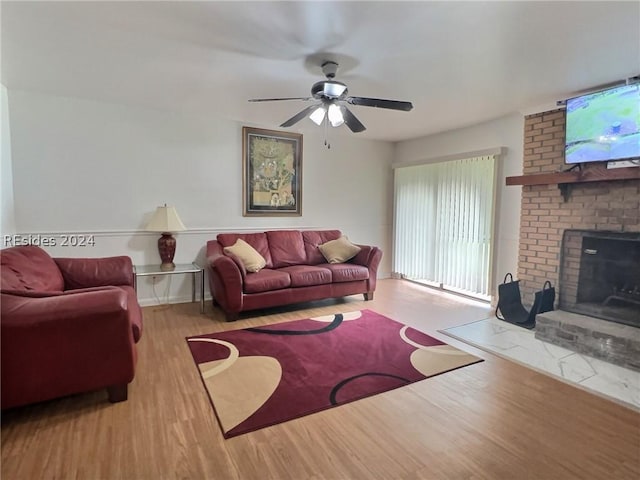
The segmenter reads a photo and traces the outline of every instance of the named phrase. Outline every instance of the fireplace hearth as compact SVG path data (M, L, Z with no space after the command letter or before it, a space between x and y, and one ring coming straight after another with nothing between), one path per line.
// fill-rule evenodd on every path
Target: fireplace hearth
M587 315L609 321L636 327L640 327L640 233L627 233L579 230L566 230L563 239L559 288L559 306L561 310Z
M559 310L541 314L536 317L536 338L557 345L640 372L640 233L631 233L579 230L565 230L561 251L561 265L559 287Z
M640 328L633 327L622 323L606 321L593 317L559 310L539 314L536 318L535 338L556 345L627 368L640 371Z

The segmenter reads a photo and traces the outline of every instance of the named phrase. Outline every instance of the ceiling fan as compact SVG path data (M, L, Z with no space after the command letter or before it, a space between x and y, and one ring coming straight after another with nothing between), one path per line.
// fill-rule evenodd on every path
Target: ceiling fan
M249 102L258 102L292 100L313 101L315 102L301 111L280 125L282 127L289 127L295 124L307 116L319 126L324 122L328 122L333 127L338 127L345 123L353 133L363 132L366 128L348 108L346 104L406 111L410 111L413 107L412 102L349 96L347 87L344 83L334 80L339 64L333 61L325 61L321 66L327 80L317 82L311 87L311 97L295 97L250 99Z

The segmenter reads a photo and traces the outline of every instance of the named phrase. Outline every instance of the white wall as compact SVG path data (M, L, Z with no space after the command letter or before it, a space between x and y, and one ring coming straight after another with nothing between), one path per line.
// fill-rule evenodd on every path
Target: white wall
M493 268L493 286L501 283L506 272L517 272L519 231L521 196L521 187L505 186L505 177L522 174L524 118L522 114L513 114L498 119L473 126L398 143L395 151L394 162L413 162L455 154L500 147L507 147L507 151L498 168L498 184L496 214L496 229L497 235Z
M203 261L206 241L223 231L256 230L287 228L339 228L355 242L380 246L385 253L379 276L389 276L392 186L391 163L394 148L391 143L362 140L356 136L331 134L331 150L324 148L321 128L305 130L303 142L303 200L301 217L242 217L242 124L212 116L204 117L9 89L13 160L13 175L17 232L23 235L35 234L56 239L57 246L46 248L54 256L89 257L126 254L137 264L159 263L156 242L159 235L141 231L157 206L166 203L175 206L188 231L177 235L176 262ZM90 233L95 235L95 247L62 247L59 240L62 233ZM175 276L169 296L174 300L190 298L190 280ZM140 298L145 303L154 301L149 281L140 285ZM165 286L160 283L155 289L163 294Z
M14 209L13 178L11 150L11 141L9 117L9 111L7 90L5 86L0 84L0 128L1 132L0 141L0 204L1 208L0 213L0 240L5 235L10 235L16 232Z

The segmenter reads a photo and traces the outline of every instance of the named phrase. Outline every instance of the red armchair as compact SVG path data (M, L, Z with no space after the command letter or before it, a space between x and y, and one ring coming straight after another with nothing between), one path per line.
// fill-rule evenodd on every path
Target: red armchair
M137 356L135 343L140 339L142 332L142 315L133 286L133 269L130 257L88 258L51 258L44 250L34 246L17 246L0 251L1 267L1 315L0 319L1 377L1 409L47 400L67 395L106 388L110 402L126 401L128 384L133 380Z

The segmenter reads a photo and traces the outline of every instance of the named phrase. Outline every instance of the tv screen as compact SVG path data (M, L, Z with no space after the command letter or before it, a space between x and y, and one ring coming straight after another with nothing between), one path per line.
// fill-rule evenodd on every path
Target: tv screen
M599 161L630 159L640 157L640 83L624 85L570 99L566 103L566 128L565 161L570 164Z

